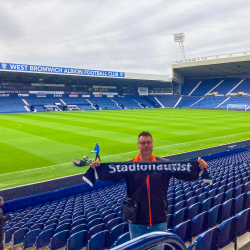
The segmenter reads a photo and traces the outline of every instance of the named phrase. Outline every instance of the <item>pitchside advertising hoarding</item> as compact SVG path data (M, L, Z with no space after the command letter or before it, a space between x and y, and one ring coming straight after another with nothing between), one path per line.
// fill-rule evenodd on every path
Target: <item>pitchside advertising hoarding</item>
M0 70L18 72L23 72L42 73L51 74L72 75L92 76L105 77L125 78L125 74L124 72L106 71L99 70L81 69L75 68L55 67L48 66L30 65L24 64L4 63L0 63Z

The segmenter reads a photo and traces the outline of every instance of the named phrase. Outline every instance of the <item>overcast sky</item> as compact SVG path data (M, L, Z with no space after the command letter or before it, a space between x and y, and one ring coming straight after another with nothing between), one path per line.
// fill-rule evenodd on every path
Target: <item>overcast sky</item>
M186 38L184 45L187 58L213 55L233 52L250 51L250 0L164 0L46 0L0 0L0 62L72 67L86 69L107 70L142 73L171 75L171 65L176 60L180 60L181 56L178 44L174 43L173 33L185 32Z

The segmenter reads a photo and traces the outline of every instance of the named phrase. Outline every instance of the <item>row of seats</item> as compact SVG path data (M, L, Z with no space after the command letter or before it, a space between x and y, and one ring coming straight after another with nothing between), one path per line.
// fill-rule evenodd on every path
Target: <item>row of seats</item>
M77 234L78 236L84 234L84 238L91 240L92 249L100 249L92 247L100 244L100 237L104 243L103 247L111 247L120 236L127 232L128 228L121 213L122 202L126 199L126 184L122 183L87 193L81 194L50 203L47 203L15 212L12 220L8 223L4 229L5 233L5 243L10 242L14 245L24 241L24 247L33 244L38 247L44 244L50 244L52 248L61 244L54 243L63 237L64 247L66 243L70 245L74 243L73 235ZM203 227L202 231L197 231L197 235L233 216L236 216L249 206L250 198L250 151L243 151L234 154L212 159L208 161L210 175L213 180L213 185L209 185L200 179L190 182L185 182L171 177L168 193L168 227L173 229L184 222L190 221L200 224L203 220L208 222L208 227ZM114 231L113 228L121 228Z

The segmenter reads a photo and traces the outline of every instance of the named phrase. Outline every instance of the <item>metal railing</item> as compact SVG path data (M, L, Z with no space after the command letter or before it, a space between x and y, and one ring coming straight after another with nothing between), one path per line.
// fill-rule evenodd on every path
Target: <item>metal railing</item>
M173 249L178 250L185 250L187 249L184 243L179 236L169 232L153 232L141 236L115 247L116 248L112 248L112 250L148 250L152 248L163 244L168 246Z
M244 52L237 52L224 54L208 56L192 58L183 60L175 61L174 62L175 64L179 63L194 62L209 60L220 59L226 58L230 58L240 56L246 56L250 55L250 51L246 51Z

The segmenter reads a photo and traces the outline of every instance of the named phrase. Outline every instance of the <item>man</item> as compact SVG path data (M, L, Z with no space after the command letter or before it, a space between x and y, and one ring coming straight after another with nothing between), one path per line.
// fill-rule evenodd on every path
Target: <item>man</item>
M98 145L97 141L94 149L93 151L96 153L95 161L96 161L98 157L99 161L101 161L99 154L100 150L100 145Z
M12 217L11 215L7 215L5 216L3 212L2 207L4 203L4 201L2 197L0 195L0 250L3 250L3 241L4 231L4 227L7 221L11 219Z
M129 223L129 227L131 239L133 239L137 237L150 232L167 230L167 215L166 211L167 205L167 192L170 179L173 175L161 172L145 174L147 173L132 173L126 176L122 175L113 177L109 175L99 178L104 181L118 181L125 178L127 186L127 195L130 199L139 186L144 185L138 205L138 210L135 223ZM137 146L140 152L135 158L129 161L142 161L146 162L151 161L163 161L165 160L152 154L153 150L153 142L152 135L148 132L144 131L139 134L138 139ZM174 175L176 178L187 181L193 181L192 177L179 173ZM207 168L207 163L200 158L198 160L200 169ZM93 168L100 166L100 161L96 161L89 165ZM162 250L165 246L159 246L154 248L154 250Z

